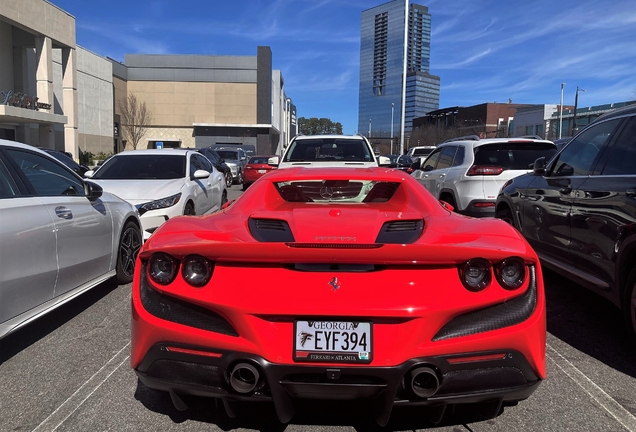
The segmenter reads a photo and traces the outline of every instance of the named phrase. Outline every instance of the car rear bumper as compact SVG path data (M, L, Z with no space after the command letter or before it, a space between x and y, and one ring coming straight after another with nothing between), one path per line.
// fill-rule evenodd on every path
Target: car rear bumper
M466 208L458 212L464 215L475 217L495 217L495 200L490 200L479 199L470 201Z
M486 417L496 417L504 405L511 405L530 396L542 381L534 372L523 355L516 350L498 350L494 352L476 352L452 355L415 358L392 367L287 365L272 363L257 355L239 352L214 350L165 342L153 345L135 371L143 384L150 388L169 392L177 409L186 409L187 405L181 397L185 395L221 398L231 417L231 402L272 402L280 422L288 422L294 415L294 400L301 399L348 401L362 400L372 405L377 423L383 426L388 422L393 406L413 406L433 408L431 421L439 421L449 406L470 404L486 409ZM250 376L248 387L242 387L241 369L249 365L256 374Z

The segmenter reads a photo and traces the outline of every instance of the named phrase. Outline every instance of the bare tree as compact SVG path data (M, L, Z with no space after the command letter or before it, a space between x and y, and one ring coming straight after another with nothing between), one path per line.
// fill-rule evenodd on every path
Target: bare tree
M121 124L123 135L130 143L133 149L137 149L139 143L145 134L148 126L152 120L152 113L148 110L145 102L139 101L134 93L128 93L125 99L120 99L118 104L121 120Z

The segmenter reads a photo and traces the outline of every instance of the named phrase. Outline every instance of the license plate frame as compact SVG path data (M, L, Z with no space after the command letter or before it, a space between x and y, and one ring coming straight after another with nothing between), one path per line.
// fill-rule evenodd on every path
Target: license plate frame
M373 358L373 324L369 321L341 320L326 319L322 320L294 320L293 360L298 362L331 363L370 363Z

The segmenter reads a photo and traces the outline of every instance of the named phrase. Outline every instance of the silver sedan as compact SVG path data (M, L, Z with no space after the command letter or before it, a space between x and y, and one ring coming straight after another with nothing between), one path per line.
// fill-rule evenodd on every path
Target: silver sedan
M0 338L5 336L111 277L115 277L118 283L127 283L132 280L136 255L142 243L139 218L136 209L131 204L105 192L96 184L82 179L66 166L35 147L0 139Z

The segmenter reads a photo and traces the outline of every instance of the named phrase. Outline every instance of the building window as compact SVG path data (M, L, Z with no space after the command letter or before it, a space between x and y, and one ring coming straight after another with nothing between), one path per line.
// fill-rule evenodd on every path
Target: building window
M530 126L526 126L525 131L525 135L534 135L534 125L528 125Z

